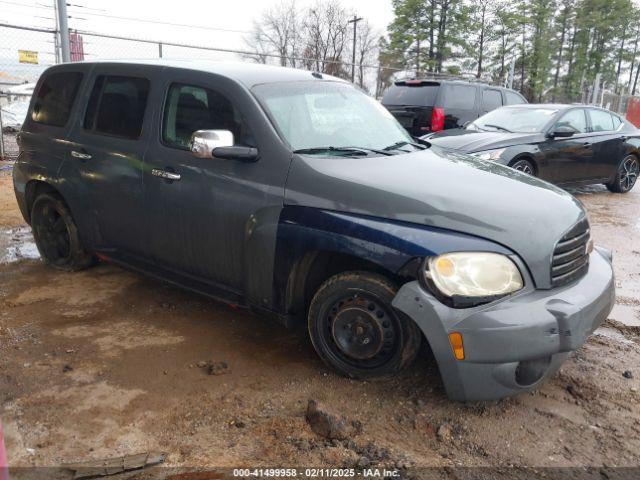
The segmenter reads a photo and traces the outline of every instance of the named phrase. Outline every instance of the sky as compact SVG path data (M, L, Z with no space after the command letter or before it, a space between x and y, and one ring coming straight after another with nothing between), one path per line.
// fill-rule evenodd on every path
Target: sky
M279 4L281 0L181 0L177 1L159 0L66 0L68 5L69 27L73 29L151 40L241 50L252 49L245 41L254 20L258 18L263 10ZM9 70L20 78L39 74L43 67L54 62L54 47L51 34L34 33L0 27L0 77ZM53 6L56 0L0 0L0 23L41 28L54 28L55 24ZM158 45L135 43L93 37L84 35L86 61L101 58L145 58L158 56ZM367 19L373 27L383 34L392 18L391 0L340 0L343 7ZM238 55L163 46L163 56L170 58L207 58L215 60L238 60ZM18 50L39 51L39 66L17 64ZM299 9L314 5L316 0L296 0ZM145 22L129 19L141 19Z

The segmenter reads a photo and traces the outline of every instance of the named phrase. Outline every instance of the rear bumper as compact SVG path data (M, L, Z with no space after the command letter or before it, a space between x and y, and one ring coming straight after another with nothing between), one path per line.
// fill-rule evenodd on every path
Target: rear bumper
M531 390L557 371L571 351L578 349L598 326L605 321L615 302L614 280L610 252L598 248L591 254L588 274L569 286L548 290L529 289L501 301L470 309L453 309L442 304L415 281L405 284L394 298L393 305L410 317L419 325L428 340L438 363L447 393L451 399L463 401L495 399ZM462 333L465 356L464 360L455 360L448 336L452 332Z

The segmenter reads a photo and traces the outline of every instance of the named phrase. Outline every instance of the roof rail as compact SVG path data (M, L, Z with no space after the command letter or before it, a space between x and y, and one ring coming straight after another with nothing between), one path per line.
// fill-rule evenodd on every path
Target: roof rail
M477 78L472 74L459 74L461 75L432 72L426 72L428 73L417 75L413 75L405 73L397 76L393 81L406 81L410 80L423 81L432 81L449 80L473 83L480 83L490 85L493 83L481 78Z

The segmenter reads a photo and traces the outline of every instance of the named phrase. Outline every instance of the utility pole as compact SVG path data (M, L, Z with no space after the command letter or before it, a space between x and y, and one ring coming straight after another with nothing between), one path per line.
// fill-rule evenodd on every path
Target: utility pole
M58 21L57 4L57 0L54 0L53 3L55 23L54 42L55 62L56 64L60 63L60 58L59 35L59 26Z
M58 24L60 29L61 51L61 59L64 64L70 62L70 51L68 21L66 0L57 0L57 6Z
M353 23L353 42L352 59L352 63L351 82L355 84L355 73L356 53L357 31L357 22L358 22L364 19L362 17L358 17L354 14L353 19L348 21L348 23Z

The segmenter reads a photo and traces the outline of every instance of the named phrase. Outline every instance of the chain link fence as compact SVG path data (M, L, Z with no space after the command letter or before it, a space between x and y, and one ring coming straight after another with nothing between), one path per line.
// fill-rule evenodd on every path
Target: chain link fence
M18 150L16 142L16 135L24 119L35 83L42 72L49 66L57 63L57 38L55 30L35 28L16 28L10 25L0 24L0 129L2 133L0 137L0 158L12 160L17 156Z
M0 145L2 158L14 159L17 154L15 135L25 117L34 84L44 69L59 62L59 35L55 29L30 28L0 23L0 119L2 126ZM279 65L282 60L279 55L252 51L240 46L236 48L223 48L211 45L170 42L154 39L134 38L70 29L70 48L72 61L155 59L208 61L244 61ZM349 79L351 75L351 64L342 60L303 58L288 58L286 63L295 63L298 68L317 69L319 64L324 72ZM387 77L402 73L401 69L380 68L376 65L358 65L356 67L356 80L360 77L360 68L364 72L362 76L365 88L378 97L386 86L380 81L381 73Z
M59 62L59 35L55 29L33 28L0 23L0 131L0 158L14 160L18 152L15 137L26 115L31 94L36 81L44 69ZM281 63L281 56L238 48L221 48L217 46L169 42L155 39L133 38L71 29L70 36L71 61L155 59L218 61L237 61L258 62L277 65ZM394 79L414 76L411 72L398 68L382 67L378 65L356 65L356 80L360 77L359 73L361 68L363 85L369 92L379 98ZM582 103L595 103L625 116L631 96L605 91L600 93L597 100L593 102L591 88L586 86L580 98L572 100ZM319 65L324 72L350 79L351 64L342 60L297 58L287 58L287 63L294 63L299 68L317 69ZM436 79L453 78L449 75L425 74ZM455 77L477 82L472 75Z

